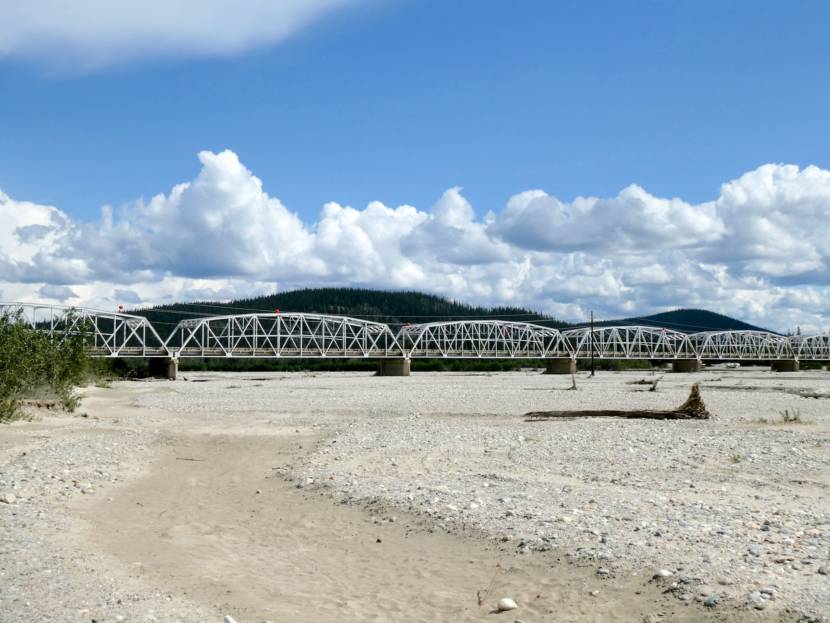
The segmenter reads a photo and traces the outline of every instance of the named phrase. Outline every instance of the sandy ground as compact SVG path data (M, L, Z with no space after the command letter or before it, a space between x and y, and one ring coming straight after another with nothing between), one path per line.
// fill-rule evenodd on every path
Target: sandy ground
M528 373L486 375L418 374L404 380L357 374L187 374L178 382L118 383L111 389L88 389L78 417L48 415L39 420L0 427L0 494L12 502L0 504L0 621L220 621L227 613L239 621L735 621L823 620L830 600L830 577L818 571L830 563L830 478L829 373L710 372L666 376L656 393L628 383L644 374L610 374L578 379L578 391L565 391L571 379ZM692 380L703 381L704 399L719 418L709 422L575 421L530 425L520 415L532 409L614 406L661 408L681 403ZM491 612L499 597L517 600L520 609L500 614ZM782 409L797 409L804 424L779 424ZM662 568L673 575L651 579ZM716 594L714 607L702 605Z

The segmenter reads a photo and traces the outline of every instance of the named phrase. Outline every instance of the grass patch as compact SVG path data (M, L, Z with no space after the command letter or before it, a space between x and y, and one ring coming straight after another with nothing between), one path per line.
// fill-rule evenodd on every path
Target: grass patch
M801 416L800 411L796 409L790 410L791 409L786 409L780 413L782 422L788 424L793 423L798 424L803 423Z
M807 420L802 419L801 412L797 409L789 409L789 408L779 412L779 419L772 419L765 417L761 417L757 419L757 422L761 424L809 424Z

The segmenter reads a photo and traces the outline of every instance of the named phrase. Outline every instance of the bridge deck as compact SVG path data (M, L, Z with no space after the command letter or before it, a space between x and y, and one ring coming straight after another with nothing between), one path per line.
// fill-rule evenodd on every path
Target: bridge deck
M830 334L790 337L762 331L722 331L687 334L659 327L641 326L583 327L561 331L537 324L484 319L406 325L395 331L387 324L342 316L299 313L249 314L190 318L179 323L165 341L148 320L142 316L89 309L26 303L0 303L0 315L55 336L82 335L88 340L90 354L95 357L248 358L362 358L385 359L449 358L456 359L576 359L580 358L672 360L685 359L716 361L830 360Z

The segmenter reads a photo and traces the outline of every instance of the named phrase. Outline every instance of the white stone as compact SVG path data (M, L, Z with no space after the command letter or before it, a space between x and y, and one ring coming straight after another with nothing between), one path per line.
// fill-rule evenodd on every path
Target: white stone
M225 615L223 619L223 623L237 623L234 618L229 615Z
M517 609L519 606L513 599L505 597L505 598L500 599L497 605L497 610L501 612L502 611L507 611Z

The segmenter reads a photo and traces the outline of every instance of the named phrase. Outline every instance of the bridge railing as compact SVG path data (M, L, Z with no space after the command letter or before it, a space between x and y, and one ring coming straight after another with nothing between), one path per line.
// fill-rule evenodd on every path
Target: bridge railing
M150 322L144 317L124 313L65 306L28 303L0 303L0 315L17 322L21 322L33 328L59 339L69 335L81 335L86 339L90 355L100 357L141 357L166 356L168 352L162 340Z
M0 303L0 314L59 338L73 333L85 336L91 356L106 357L370 358L484 358L573 359L590 357L662 360L691 359L724 361L796 359L830 361L830 334L789 337L762 331L713 331L688 334L651 326L618 326L582 327L562 331L537 324L484 319L404 325L396 334L388 325L350 317L302 313L264 313L190 318L179 322L165 342L144 316L117 312L33 303Z

